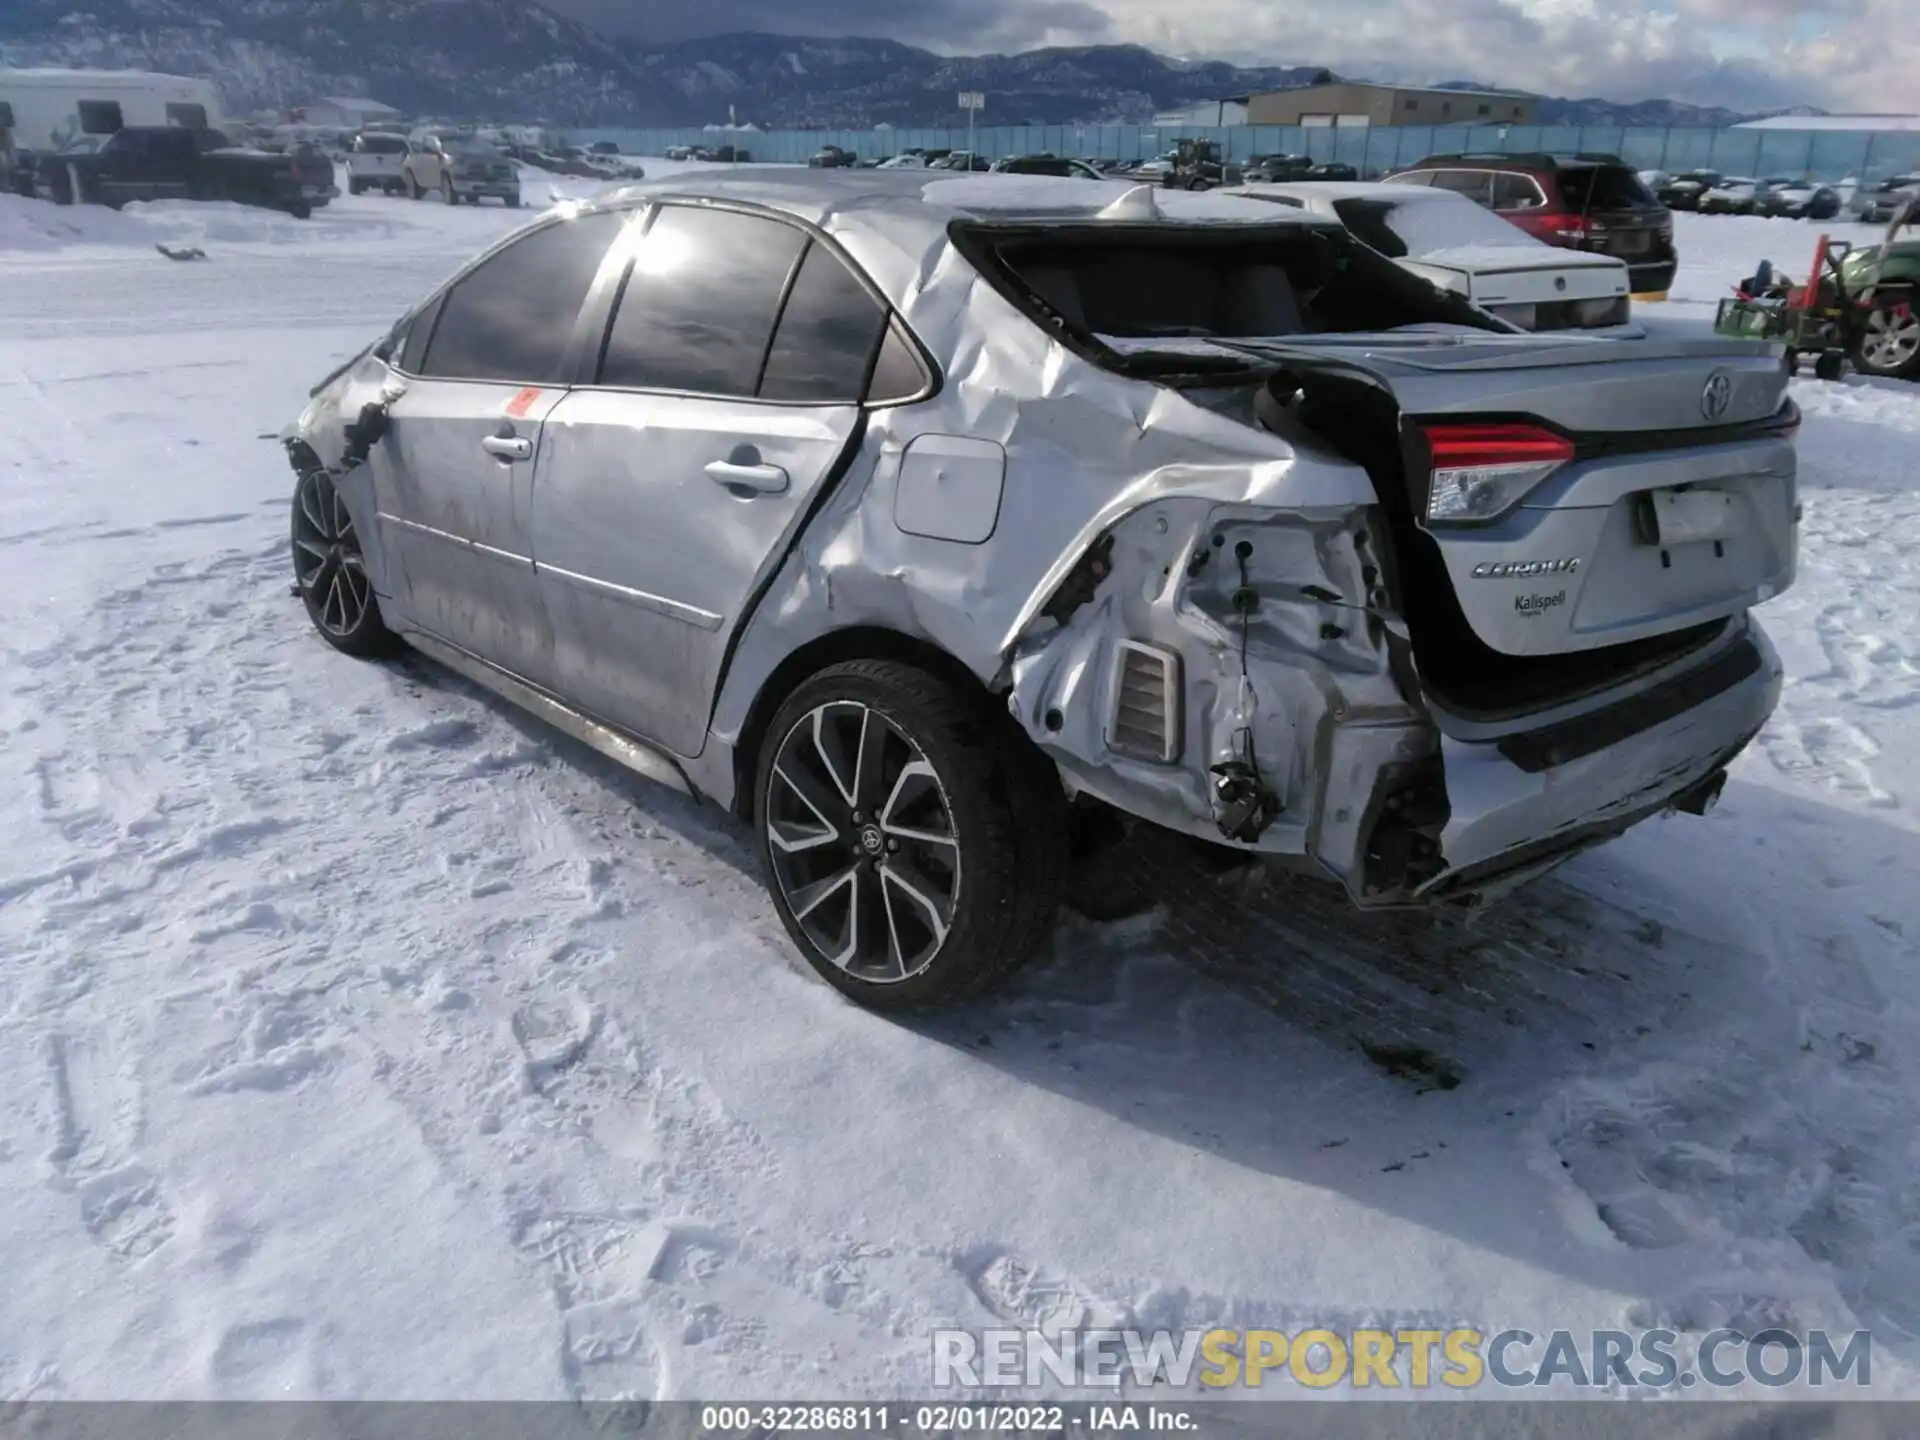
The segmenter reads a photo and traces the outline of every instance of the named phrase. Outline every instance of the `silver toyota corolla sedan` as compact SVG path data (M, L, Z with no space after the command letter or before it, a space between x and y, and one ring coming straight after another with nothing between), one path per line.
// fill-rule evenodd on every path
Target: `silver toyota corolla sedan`
M654 779L729 807L752 826L776 906L795 943L824 978L866 1005L923 1007L981 991L1033 951L1047 934L1083 815L1121 816L1332 876L1361 907L1484 902L1657 812L1703 812L1778 700L1782 668L1750 610L1790 584L1796 565L1795 412L1779 348L1704 336L1620 341L1526 335L1401 269L1329 222L1243 199L1024 177L766 168L656 181L546 215L474 261L320 387L285 441L297 476L291 540L298 589L320 634L343 652L371 655L401 639Z

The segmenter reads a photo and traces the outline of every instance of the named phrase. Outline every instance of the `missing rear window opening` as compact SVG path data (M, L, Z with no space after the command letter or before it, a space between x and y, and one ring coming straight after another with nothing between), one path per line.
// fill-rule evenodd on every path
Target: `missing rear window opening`
M1165 225L1138 227L1062 226L996 233L982 229L955 237L1003 292L1018 303L1035 301L1072 334L1130 339L1246 339L1388 330L1415 324L1449 324L1503 330L1472 307L1360 245L1340 231L1302 226L1223 234L1216 228Z

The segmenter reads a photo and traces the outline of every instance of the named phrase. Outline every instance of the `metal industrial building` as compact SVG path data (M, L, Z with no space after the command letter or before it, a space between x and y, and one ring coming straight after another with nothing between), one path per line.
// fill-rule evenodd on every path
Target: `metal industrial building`
M1426 89L1344 81L1306 86L1250 96L1247 106L1249 124L1283 126L1427 126L1457 124L1526 124L1533 120L1537 96L1511 92Z

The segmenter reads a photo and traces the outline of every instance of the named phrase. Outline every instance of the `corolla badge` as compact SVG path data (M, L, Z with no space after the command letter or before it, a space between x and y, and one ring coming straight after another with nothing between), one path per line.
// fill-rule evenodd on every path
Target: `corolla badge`
M1717 370L1709 377L1702 392L1700 404L1703 416L1710 421L1719 421L1726 416L1731 406L1733 395L1733 377L1725 370Z
M1506 562L1485 562L1475 565L1470 575L1476 579L1493 579L1524 578L1543 575L1572 574L1579 570L1581 562L1578 556L1558 559L1530 560Z

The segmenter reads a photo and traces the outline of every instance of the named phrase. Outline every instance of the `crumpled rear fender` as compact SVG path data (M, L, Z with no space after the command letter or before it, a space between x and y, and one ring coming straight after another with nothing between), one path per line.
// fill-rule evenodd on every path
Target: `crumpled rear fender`
M1152 500L1109 527L1015 645L1011 665L1013 712L1030 737L1057 762L1072 785L1164 826L1223 842L1217 767L1249 763L1273 799L1273 818L1257 835L1237 842L1265 854L1316 855L1342 878L1357 877L1365 816L1390 766L1415 764L1433 752L1433 729L1413 698L1403 626L1384 609L1379 521L1372 506L1284 511L1177 495ZM1160 759L1131 752L1120 734L1122 660L1139 644L1168 659L1172 688L1170 752Z

